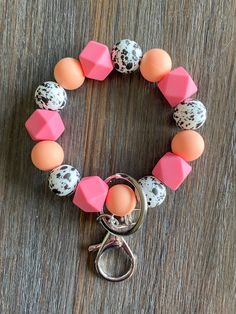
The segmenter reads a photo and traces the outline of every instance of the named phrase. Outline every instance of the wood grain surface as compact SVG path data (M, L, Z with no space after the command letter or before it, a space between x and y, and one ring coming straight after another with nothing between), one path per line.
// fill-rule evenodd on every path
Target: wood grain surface
M105 0L101 1L83 0L40 0L0 0L0 42L1 46L0 71L0 219L0 314L7 314L116 313L217 314L236 314L236 219L235 188L235 73L235 34L236 0ZM107 282L96 275L94 268L94 255L87 252L88 245L101 241L106 234L96 222L94 215L84 214L73 205L70 198L58 198L50 192L47 185L47 175L35 169L30 160L30 152L33 145L24 128L24 121L36 107L34 103L34 92L39 83L53 79L53 66L63 56L77 56L90 38L105 43L110 47L121 38L135 39L145 51L154 47L161 47L168 51L172 57L174 67L182 65L191 73L199 88L198 97L206 104L208 111L208 121L199 131L205 139L206 149L204 155L192 164L194 170L177 192L168 191L165 203L157 209L150 210L142 229L127 240L133 250L138 256L138 267L136 273L129 281L118 283ZM99 175L104 178L116 172L126 172L137 179L150 172L157 161L170 147L170 139L178 131L171 119L171 109L153 84L147 83L138 72L128 76L113 73L103 82L88 80L78 91L68 92L70 102L62 114L67 129L59 141L65 150L66 162L75 165L83 175Z

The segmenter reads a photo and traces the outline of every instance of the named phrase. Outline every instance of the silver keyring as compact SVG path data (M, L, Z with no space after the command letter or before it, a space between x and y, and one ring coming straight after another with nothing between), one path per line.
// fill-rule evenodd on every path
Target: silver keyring
M104 217L107 216L102 213L98 213L98 221L100 222L104 229L105 229L109 232L115 235L126 236L130 235L138 230L141 226L145 219L147 211L147 203L145 195L142 189L139 184L135 179L128 175L123 173L118 173L114 175L109 177L105 180L106 184L112 180L122 179L127 181L128 182L134 187L136 196L140 203L141 208L140 209L140 213L138 218L137 221L132 228L126 231L122 231L114 230L108 222L109 220Z

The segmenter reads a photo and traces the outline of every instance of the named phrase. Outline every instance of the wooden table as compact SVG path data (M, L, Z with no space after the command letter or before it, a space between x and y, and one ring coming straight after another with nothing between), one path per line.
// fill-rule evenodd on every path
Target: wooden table
M235 143L235 34L236 2L232 0L201 0L197 1L179 0L156 1L152 0L54 1L2 0L0 24L1 59L0 148L0 314L121 313L187 313L232 314L236 312L236 238L235 169L233 154ZM135 39L145 51L153 47L161 47L168 51L172 57L174 67L182 65L191 73L199 88L197 97L205 103L208 110L208 122L198 131L204 136L206 147L204 155L192 164L194 170L177 192L168 191L166 200L162 206L149 212L141 231L126 239L138 257L138 269L130 281L118 283L110 283L98 277L94 270L94 255L87 252L87 245L101 241L105 233L96 222L94 215L85 214L73 205L70 198L59 198L50 192L47 185L47 175L35 169L30 160L30 152L33 145L24 128L24 122L36 107L34 103L34 92L39 83L53 79L53 65L64 56L77 56L90 38L105 43L110 47L121 38ZM128 76L113 72L105 82L88 80L78 91L68 92L69 98L68 107L61 112L67 129L59 141L65 149L66 163L75 165L84 176L96 174L104 178L116 172L126 172L137 179L150 172L157 161L170 147L170 139L178 131L171 119L172 111L154 84L145 82L138 72Z

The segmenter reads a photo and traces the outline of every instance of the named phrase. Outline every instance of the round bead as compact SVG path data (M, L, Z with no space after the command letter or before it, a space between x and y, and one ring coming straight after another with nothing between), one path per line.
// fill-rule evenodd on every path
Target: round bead
M66 89L69 90L73 90L79 88L83 83L85 79L85 78L80 62L76 59L68 57L60 60L56 65L54 69L54 75L55 79L58 83L60 85Z
M176 134L172 140L171 144L172 152L187 161L191 161L195 160L201 156L204 150L204 141L202 137L198 132L191 130L184 130Z
M125 216L131 213L134 209L136 205L136 197L134 191L128 186L124 184L118 184L111 187L108 192L106 200L106 206L109 211L114 215L121 217Z
M172 62L170 57L168 53L162 49L154 48L155 49L148 50L143 56L142 61L141 59L140 69L142 76L148 81L153 82L157 82L161 80L164 76L170 72L172 66Z
M112 60L114 67L118 72L125 73L129 73L133 72L139 68L139 64L142 57L142 51L139 45L134 41L127 39L123 39L117 43L113 46L111 54Z
M51 171L48 179L49 185L50 190L54 192L56 195L61 196L65 196L70 194L74 192L77 185L81 178L80 174L75 168L70 165L61 165Z
M198 100L190 100L182 103L177 106L174 111L173 117L176 123L176 125L182 129L197 129L201 127L204 123L206 121L207 113L206 109L202 102Z
M65 90L55 82L49 81L48 81L38 86L35 92L35 101L38 106L42 109L46 109L51 110L58 111L65 107L67 100L67 96Z
M39 169L45 171L49 171L61 165L64 159L64 152L62 148L57 142L51 141L41 141L36 144L33 148L31 154L31 158L34 165Z
M149 208L153 208L159 205L165 200L166 194L166 189L164 185L158 180L155 177L151 176L146 176L144 177L138 181L145 195L147 200L147 204Z

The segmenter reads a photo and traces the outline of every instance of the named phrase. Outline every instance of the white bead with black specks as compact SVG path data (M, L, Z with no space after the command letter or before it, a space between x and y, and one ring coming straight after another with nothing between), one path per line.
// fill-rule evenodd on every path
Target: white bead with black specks
M64 108L66 104L67 100L67 95L64 89L59 85L55 82L51 81L48 81L38 86L35 92L35 101L38 106L42 109L57 111L58 111Z
M115 69L119 72L128 74L129 73L136 71L139 67L140 62L142 57L142 51L139 45L134 41L127 39L123 39L114 45L112 49L111 55L113 64Z
M49 185L50 190L54 192L56 195L61 196L65 196L73 193L75 190L81 178L80 174L75 168L70 165L61 165L51 171L48 179Z
M206 121L207 113L206 109L202 102L198 100L188 100L176 106L176 107L173 114L173 117L178 127L185 130L192 129L194 130L200 128L204 123Z
M138 181L145 195L147 200L147 204L149 208L153 208L159 205L165 200L166 194L166 189L164 185L158 180L155 177L151 176L146 176L144 177Z

